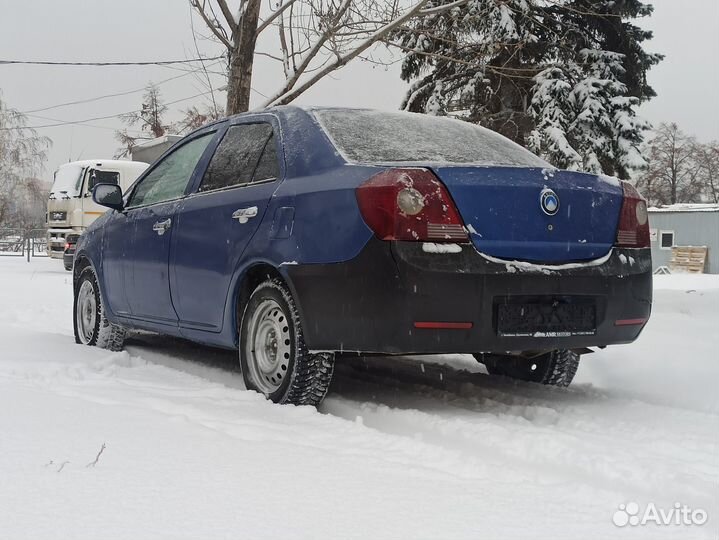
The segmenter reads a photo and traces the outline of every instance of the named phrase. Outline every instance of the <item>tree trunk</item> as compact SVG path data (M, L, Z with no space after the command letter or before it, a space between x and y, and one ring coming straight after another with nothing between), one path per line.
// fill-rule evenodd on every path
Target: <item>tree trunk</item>
M226 115L237 114L249 110L254 54L261 0L248 0L245 11L241 16L236 32L233 36L233 49L230 55L230 62L228 80L228 87Z

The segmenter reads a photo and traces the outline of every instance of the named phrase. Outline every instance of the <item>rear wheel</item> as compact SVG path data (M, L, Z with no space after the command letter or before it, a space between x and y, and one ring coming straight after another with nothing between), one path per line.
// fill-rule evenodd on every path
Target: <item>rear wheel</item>
M562 387L567 387L572 381L577 371L581 355L571 350L561 349L552 351L532 357L486 354L478 354L474 355L479 362L484 364L490 374L504 376L520 380Z
M242 318L240 330L240 361L246 386L263 394L274 403L318 406L325 396L331 381L334 364L334 353L309 353L304 342L298 310L286 285L277 279L269 279L258 286L250 297Z
M111 322L106 318L99 287L95 274L91 267L87 267L82 272L76 284L74 294L74 309L73 313L74 331L76 343L103 348L113 351L118 351L122 350L126 332L124 328Z

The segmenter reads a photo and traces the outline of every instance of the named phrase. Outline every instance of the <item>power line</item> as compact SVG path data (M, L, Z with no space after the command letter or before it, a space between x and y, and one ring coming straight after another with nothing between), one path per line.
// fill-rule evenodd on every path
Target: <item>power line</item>
M59 121L55 123L31 126L15 127L0 127L0 131L5 131L31 129L37 129L55 127L67 125L83 125L93 121L109 119L129 114L137 113L142 111L142 109L130 111L115 114L74 121ZM164 105L171 105L206 95L210 93L210 91L206 91L195 95L179 99L165 103Z
M46 111L52 109L98 101L114 97L118 97L140 92L145 90L147 86L132 90L111 94L104 95L86 99L68 102L50 106L24 111L22 111L22 114L27 114ZM166 83L189 75L198 72L202 68L198 68L194 70L186 70L183 74L159 81L158 83L152 83L158 86Z
M86 123L80 121L76 122L73 122L72 125L76 125L98 129L113 131L117 131L117 129L112 127ZM38 115L32 114L27 114L28 117L49 121L60 123L60 125L65 125L66 121L60 119ZM128 130L139 134L143 131L138 130Z
M86 99L68 102L26 111L22 111L22 114L31 115L31 113L40 112L68 106L88 103L110 98L124 96L143 91L146 87L117 93L104 95ZM193 72L188 72L181 75L166 79L154 84L159 85L188 75Z
M103 67L110 66L140 66L163 65L183 64L218 60L225 58L222 56L214 56L216 57L197 58L178 60L148 61L143 61L131 62L127 61L113 62L74 62L52 61L38 61L16 60L4 60L0 59L0 65L36 65L59 66L99 66Z

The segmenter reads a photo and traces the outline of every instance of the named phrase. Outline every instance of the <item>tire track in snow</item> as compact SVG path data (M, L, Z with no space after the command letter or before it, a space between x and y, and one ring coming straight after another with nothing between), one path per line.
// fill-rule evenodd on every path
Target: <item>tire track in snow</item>
M591 388L557 389L456 370L446 366L426 366L421 370L413 360L372 358L352 361L350 366L339 366L350 376L341 378L339 386L322 407L323 411L350 419L360 416L365 424L381 431L405 436L482 458L497 466L522 469L530 477L553 477L591 484L656 499L669 494L709 503L714 500L719 476L715 463L719 448L715 431L706 428L706 414L674 410L629 400L614 399ZM622 422L616 420L625 412L629 413ZM660 416L666 426L655 422Z

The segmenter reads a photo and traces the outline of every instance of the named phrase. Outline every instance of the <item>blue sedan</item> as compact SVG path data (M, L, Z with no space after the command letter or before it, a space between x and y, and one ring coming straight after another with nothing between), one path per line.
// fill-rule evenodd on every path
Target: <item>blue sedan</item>
M99 184L92 193L96 202L110 208L78 241L73 270L76 342L119 351L127 330L138 329L176 336L204 344L237 350L246 385L278 403L318 405L328 391L335 359L344 355L471 353L492 373L540 383L567 386L576 372L580 356L592 348L635 341L650 315L652 297L651 266L646 204L630 184L607 177L555 169L528 151L496 133L459 120L415 114L346 109L283 107L226 118L188 135L151 166L124 195L116 185Z

